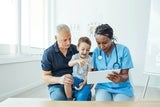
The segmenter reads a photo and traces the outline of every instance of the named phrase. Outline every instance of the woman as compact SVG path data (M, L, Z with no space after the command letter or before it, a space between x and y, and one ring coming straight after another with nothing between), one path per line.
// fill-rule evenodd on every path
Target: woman
M98 101L128 101L133 100L134 97L133 88L130 82L129 77L129 69L133 68L133 65L131 57L129 50L126 46L119 44L115 43L114 40L115 40L113 36L113 29L107 24L102 24L97 27L95 31L95 38L98 45L98 46L93 52L93 67L100 72L102 70L113 70L113 71L113 72L105 77L110 80L111 80L111 82L99 83L96 85L95 90L95 100ZM115 69L120 69L120 73L114 72Z

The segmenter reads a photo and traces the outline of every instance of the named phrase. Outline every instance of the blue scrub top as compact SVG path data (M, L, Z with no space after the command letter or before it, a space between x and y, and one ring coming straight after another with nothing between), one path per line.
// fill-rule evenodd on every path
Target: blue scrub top
M117 56L116 54L116 50L115 46L114 48L109 56L105 55L107 54L105 53L97 47L93 52L93 67L98 70L113 70L118 68L114 68L113 65L116 61L116 59L118 54L118 62L120 66L119 70L120 69L129 69L133 68L133 65L131 56L128 48L123 45L119 44L116 44L117 50ZM107 90L109 92L113 93L117 93L124 94L129 96L133 96L133 88L130 82L130 80L125 81L127 82L121 82L117 84L113 83L115 82L98 83L95 88L99 88ZM98 57L101 53L102 58L100 60Z
M68 66L68 62L71 60L72 56L73 55L77 53L77 50L75 45L71 44L69 48L68 49L66 57L61 53L58 47L58 45L56 41L55 43L44 51L43 56L41 62L41 66L43 71L51 71L52 75L55 76L59 77L65 74L72 74L73 70L72 72L72 67L70 67Z

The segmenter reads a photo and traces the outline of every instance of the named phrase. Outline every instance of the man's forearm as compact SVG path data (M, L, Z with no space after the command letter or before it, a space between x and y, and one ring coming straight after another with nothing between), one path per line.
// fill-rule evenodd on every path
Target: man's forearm
M46 75L48 76L43 76L43 79L45 83L52 84L58 84L59 82L59 78L61 77L57 77Z

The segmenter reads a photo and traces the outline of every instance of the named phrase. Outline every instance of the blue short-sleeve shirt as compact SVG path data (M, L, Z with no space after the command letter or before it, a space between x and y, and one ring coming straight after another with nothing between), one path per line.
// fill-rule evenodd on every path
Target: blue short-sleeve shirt
M43 71L51 71L51 72L53 76L57 76L57 77L61 76L65 74L72 74L72 67L70 67L68 66L68 62L71 60L72 56L73 55L77 53L77 50L75 45L71 44L69 48L68 49L66 57L61 53L58 47L58 45L56 41L55 43L44 51L41 62L41 66Z
M118 69L113 67L115 66L113 66L117 59L117 56L118 54L118 62L120 66L119 65L119 69L129 69L133 68L133 65L131 56L129 50L126 46L120 44L116 44L116 48L114 46L114 48L109 56L105 55L107 54L105 53L98 48L98 47L94 50L93 55L93 67L99 71L102 70L109 70ZM125 81L127 82L121 82L118 84L116 84L112 82L102 83L98 83L95 88L101 88L107 90L108 92L115 93L119 93L124 94L129 96L133 96L133 89L130 83L130 80ZM100 59L98 58L100 55L101 53L102 58ZM117 55L116 54L116 49L117 47Z

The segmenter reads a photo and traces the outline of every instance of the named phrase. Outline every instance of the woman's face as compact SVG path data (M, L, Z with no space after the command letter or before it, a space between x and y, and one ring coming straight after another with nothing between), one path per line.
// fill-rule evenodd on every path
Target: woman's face
M104 35L99 35L96 37L96 41L98 46L102 51L107 52L109 51L112 45L112 40L106 36Z

